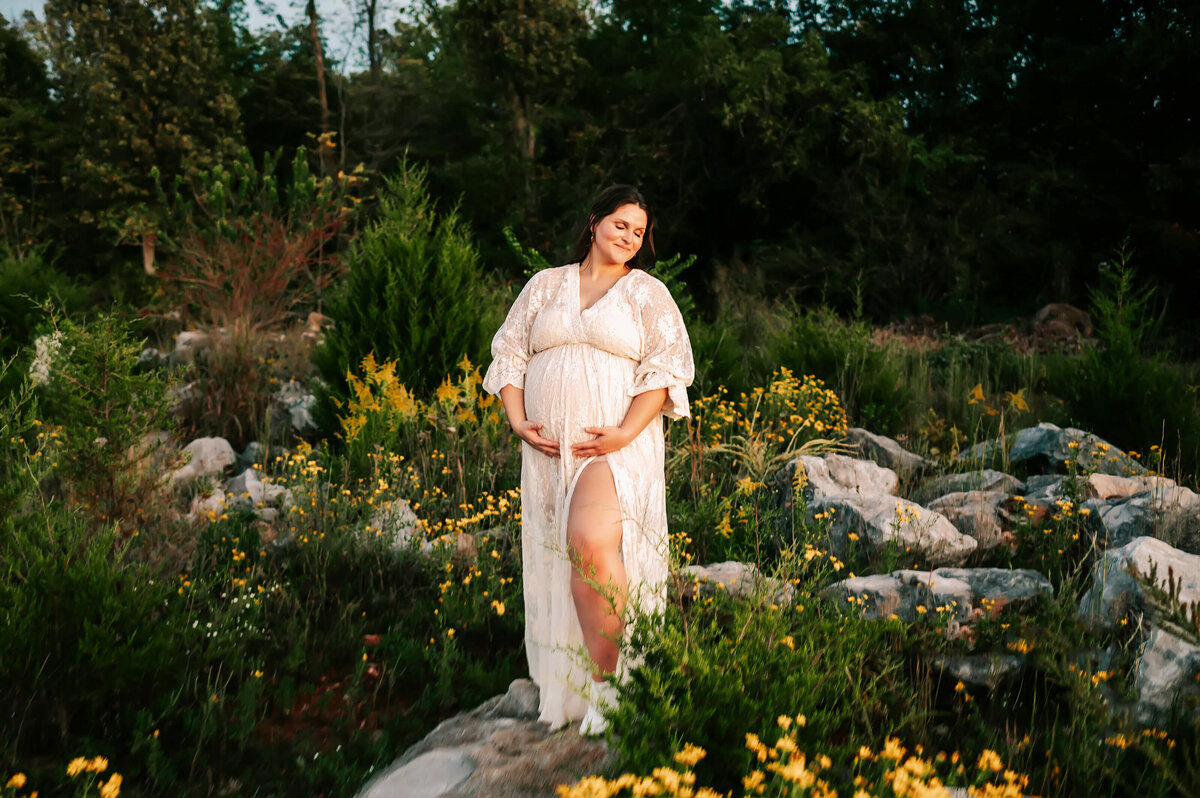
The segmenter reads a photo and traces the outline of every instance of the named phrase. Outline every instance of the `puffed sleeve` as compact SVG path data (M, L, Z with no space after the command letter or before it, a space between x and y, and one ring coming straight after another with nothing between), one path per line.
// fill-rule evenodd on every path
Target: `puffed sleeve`
M646 280L647 288L639 292L643 346L642 356L635 372L634 382L627 394L632 397L650 390L666 388L668 393L662 412L669 418L676 419L691 416L686 389L692 382L694 375L694 365L689 337L680 311L669 291L660 280Z
M504 322L494 336L491 345L492 361L481 385L489 394L497 394L507 384L523 389L526 367L530 354L530 333L538 311L544 302L545 271L536 274L527 282L510 309Z

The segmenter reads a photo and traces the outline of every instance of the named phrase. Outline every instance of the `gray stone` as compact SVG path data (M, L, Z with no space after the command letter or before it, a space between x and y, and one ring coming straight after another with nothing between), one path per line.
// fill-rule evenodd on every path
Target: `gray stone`
M569 784L588 774L611 775L616 760L603 741L581 737L574 728L552 732L546 724L536 721L538 699L536 686L526 680L515 680L505 695L496 696L470 711L443 722L368 783L359 794L360 798L408 798L412 796L436 796L440 798L550 798L559 784ZM419 792L427 781L441 791Z
M972 491L999 492L1010 494L1023 493L1026 488L1025 483L1010 475L989 468L967 472L941 475L925 481L913 494L913 499L921 504L947 494Z
M1088 474L1082 485L1082 494L1085 499L1101 499L1128 498L1140 493L1152 492L1163 492L1167 489L1176 486L1175 481L1165 477L1151 476L1124 477L1098 473Z
M846 431L845 440L857 453L883 467L899 473L919 473L932 466L933 462L904 448L894 439L873 433L861 428L851 428Z
M1093 584L1080 601L1079 617L1084 621L1104 631L1116 631L1127 614L1144 612L1146 603L1145 591L1142 586L1130 573L1130 564L1134 565L1140 574L1148 577L1152 565L1157 566L1156 579L1161 585L1167 581L1168 569L1172 571L1180 590L1179 598L1184 604L1200 600L1200 556L1183 552L1156 538L1150 537L1137 537L1122 547L1105 551L1093 569Z
M871 461L852 458L836 454L828 454L822 457L801 456L784 468L789 489L798 462L803 468L807 479L806 496L820 497L829 496L855 496L881 494L895 496L898 488L898 478L892 470L880 466Z
M843 604L856 605L864 617L870 620L889 619L893 614L903 621L913 621L919 616L941 612L959 620L968 619L972 607L970 585L960 580L938 577L935 572L907 570L850 578L830 585L820 593L823 598Z
M186 484L206 476L221 476L236 463L236 456L231 445L223 438L211 437L193 440L183 448L184 455L189 458L187 462L172 473L169 479L171 483Z
M894 544L901 554L921 558L935 566L961 564L978 546L974 539L961 533L940 513L885 494L859 495L843 494L816 498L807 507L809 522L826 521L829 525L829 532L835 554L843 556L854 538L877 548Z
M940 568L933 571L935 578L949 578L965 582L970 586L973 602L978 606L985 602L998 608L1011 604L1022 609L1029 607L1041 597L1051 597L1054 589L1047 577L1035 570L980 567L976 568Z
M953 656L939 656L932 659L931 664L949 678L962 682L968 686L993 690L1002 684L1013 681L1025 670L1026 660L1025 656L1006 654L990 653L975 655Z
M302 384L294 380L290 380L281 386L274 396L277 405L285 410L290 421L290 427L297 435L304 436L316 433L318 428L313 418L312 413L316 406L316 397Z
M392 548L397 550L409 547L415 539L419 539L419 520L407 499L397 499L380 506L373 512L364 529L364 534L368 537L381 537L387 541Z
M209 336L206 332L198 331L182 331L175 337L175 346L170 356L170 360L174 364L190 363L194 361L199 353L209 345Z
M361 794L365 798L441 798L470 777L477 767L464 746L432 750L393 770L372 781Z
M967 491L947 494L929 503L928 508L941 514L960 532L975 539L981 548L992 548L1000 543L1002 534L1011 527L1010 519L1003 509L1007 494L996 491Z
M968 619L974 607L997 609L1010 604L1021 610L1028 608L1038 597L1052 595L1052 587L1044 575L1028 569L1011 570L999 568L939 568L932 571L899 570L891 573L850 578L830 585L820 595L831 600L845 602L848 597L854 597L868 619L886 619L893 613L907 621L915 619L919 613L916 607L923 606L929 611L948 606L953 608L952 617L959 621Z
M722 591L733 597L745 599L761 595L776 604L787 605L794 599L795 589L788 581L763 576L755 564L727 561L713 564L687 566L679 571L682 593L692 598L707 597Z
M1160 488L1126 497L1087 500L1081 505L1091 513L1092 525L1102 542L1109 547L1122 546L1137 536L1150 536L1157 537L1182 550L1192 553L1200 553L1200 496L1189 489L1174 485L1165 485Z
M1032 473L1063 472L1068 461L1074 461L1082 471L1122 475L1144 475L1146 469L1123 452L1097 436L1075 428L1062 428L1050 423L1041 423L1035 427L1022 429L1005 438L982 442L959 454L959 459L989 463L999 460L1024 467Z
M1065 486L1065 477L1058 475L1031 475L1026 481L1026 487L1022 497L1030 504L1051 505L1058 501L1063 500L1068 496Z
M167 367L170 363L170 356L152 347L148 347L143 349L135 365L135 370L139 372L153 371Z
M267 449L264 445L257 441L251 441L246 447L243 452L238 455L238 468L244 469L256 467L261 468L266 467Z
M248 469L230 480L227 486L229 507L250 510L264 520L268 520L266 510L289 509L295 501L290 489L263 480L254 469ZM276 517L276 513L270 513L271 521Z
M193 522L207 518L219 517L226 510L227 495L221 490L215 490L207 494L197 494L192 500L187 518Z
M1185 641L1161 628L1152 628L1134 670L1133 686L1138 695L1134 711L1135 720L1143 726L1160 728L1172 726L1176 716L1191 720L1200 716L1200 684L1196 681L1200 671L1200 647Z

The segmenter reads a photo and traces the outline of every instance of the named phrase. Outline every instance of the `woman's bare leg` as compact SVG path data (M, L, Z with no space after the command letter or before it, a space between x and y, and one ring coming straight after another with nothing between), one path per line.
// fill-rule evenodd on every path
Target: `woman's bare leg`
M607 462L600 460L587 465L577 481L570 505L567 526L567 538L572 560L571 590L588 652L593 662L593 679L598 681L615 670L618 658L618 642L623 630L622 616L627 592L626 572L620 556L622 534L621 513L614 480Z

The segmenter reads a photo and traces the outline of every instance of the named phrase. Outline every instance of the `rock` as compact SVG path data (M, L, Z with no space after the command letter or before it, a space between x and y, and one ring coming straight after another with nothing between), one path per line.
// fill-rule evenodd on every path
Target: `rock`
M958 531L975 539L981 548L990 548L999 544L1003 533L1011 528L1011 522L1003 507L1007 494L997 491L981 491L977 490L947 494L929 503L928 508L943 515Z
M267 448L262 444L257 441L251 441L247 445L242 453L238 454L236 467L239 472L251 468L256 468L261 469L266 466L267 452Z
M947 474L928 480L914 492L913 499L920 503L926 503L938 497L952 493L975 491L998 492L1009 494L1023 493L1026 488L1025 484L1014 477L999 471L987 469L961 473Z
M262 519L270 521L276 518L278 509L289 509L294 503L293 493L289 489L270 482L263 481L254 469L248 469L230 480L226 489L229 495L228 506L235 508L249 510Z
M804 493L807 498L833 496L885 494L894 496L898 488L898 479L895 473L868 460L861 460L835 454L829 454L821 457L802 456L786 465L776 476L776 485L790 497L793 493L794 478L798 464L804 468Z
M364 530L367 537L383 537L394 550L405 549L421 538L418 518L407 499L397 499L380 506L373 512Z
M1200 553L1200 495L1186 488L1172 485L1126 497L1103 500L1091 498L1081 506L1089 511L1092 527L1102 545L1119 548L1138 536L1154 536L1188 553Z
M973 603L977 606L987 603L991 608L998 610L1010 604L1019 609L1026 609L1041 597L1052 597L1053 588L1049 580L1042 573L1029 569L1016 569L981 567L977 568L940 568L933 571L935 578L949 578L965 582L970 587Z
M1102 630L1115 631L1129 612L1144 612L1146 603L1145 591L1140 583L1130 574L1129 565L1134 564L1141 575L1148 576L1152 564L1157 566L1156 580L1161 584L1165 584L1170 568L1180 588L1179 600L1185 604L1200 600L1200 556L1183 552L1156 538L1143 536L1135 538L1122 547L1105 551L1093 569L1093 584L1081 599L1078 612L1080 619Z
M1200 716L1200 683L1196 680L1200 672L1200 648L1161 628L1152 628L1134 669L1133 684L1138 696L1134 709L1134 718L1140 724L1147 727L1161 728L1172 726L1177 714L1186 719L1193 719Z
M914 621L919 615L943 611L960 620L968 619L972 607L970 585L960 580L938 577L935 572L907 570L890 573L850 578L830 585L820 593L821 597L843 604L856 604L860 607L863 617L870 620L889 619L893 614L903 621Z
M172 364L192 363L199 353L209 345L209 336L206 332L198 331L182 331L175 337L175 347L169 357Z
M1020 609L1027 608L1040 597L1052 595L1052 586L1045 576L1035 571L1025 569L1011 570L1000 568L939 568L932 571L899 570L891 573L850 578L830 585L820 595L841 602L852 596L860 600L867 619L886 619L893 613L910 622L918 616L917 606L924 606L929 612L948 605L953 606L953 618L966 620L974 607L996 610L1010 604Z
M794 600L795 589L788 581L763 576L755 564L727 561L705 565L691 565L679 570L681 594L690 598L708 597L722 591L736 598L746 599L760 594L779 606L789 604Z
M851 428L846 431L845 440L857 453L883 467L899 473L919 473L932 466L933 462L905 449L894 439L872 433L862 428Z
M1095 473L1088 475L1082 486L1082 494L1085 499L1098 499L1129 498L1138 493L1151 492L1163 492L1168 488L1176 486L1175 481L1165 477L1153 476L1123 477L1105 474Z
M226 511L227 495L222 490L215 490L206 495L200 494L193 497L187 519L194 522L206 518L210 519L216 517Z
M1052 506L1058 501L1064 500L1067 496L1064 477L1060 475L1031 475L1027 480L1023 497L1028 504L1033 505Z
M939 656L932 658L931 665L951 679L963 682L967 686L993 690L1002 684L1016 680L1025 669L1026 657L1019 655L991 653L975 655L953 656Z
M153 347L148 347L143 349L134 367L135 371L139 373L154 371L164 368L170 365L171 359L169 355Z
M183 454L191 459L172 473L169 481L174 484L181 483L190 483L202 477L222 475L236 463L236 456L231 445L223 438L211 437L193 440L183 448Z
M553 732L536 720L538 693L534 683L522 679L513 682L505 696L496 696L475 709L445 721L401 756L391 767L377 775L357 794L362 798L546 798L555 795L558 784L573 783L583 774L610 774L617 760L602 741L580 737L575 730Z
M300 383L294 380L288 380L275 394L274 399L278 407L285 411L290 422L290 429L300 436L311 435L319 431L315 422L312 414L316 406L317 398Z
M1075 461L1081 471L1121 475L1145 475L1146 469L1123 452L1097 436L1075 428L1062 428L1050 423L1041 423L1035 427L1022 429L1007 438L982 442L959 454L960 460L992 462L1006 455L1009 463L1024 467L1031 473L1065 472L1067 460Z
M844 494L816 498L807 507L810 523L828 519L830 536L835 554L842 556L848 549L853 535L859 540L878 548L894 543L902 554L922 558L934 565L961 564L978 546L974 539L961 533L940 513L885 494L858 496Z

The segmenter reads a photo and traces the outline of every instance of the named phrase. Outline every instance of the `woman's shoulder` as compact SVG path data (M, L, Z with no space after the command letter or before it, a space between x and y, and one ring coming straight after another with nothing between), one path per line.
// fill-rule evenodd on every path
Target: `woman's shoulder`
M669 289L661 279L641 268L636 268L628 275L628 279L635 280L631 286L631 293L635 295L643 305L649 302L661 302L665 300L674 301Z

